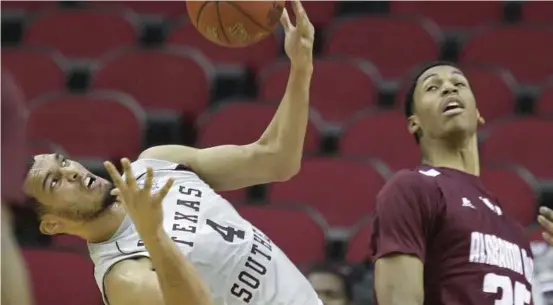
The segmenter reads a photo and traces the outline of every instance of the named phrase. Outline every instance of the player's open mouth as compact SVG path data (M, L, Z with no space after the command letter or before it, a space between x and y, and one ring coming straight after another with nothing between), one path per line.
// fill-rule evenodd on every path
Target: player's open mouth
M464 111L465 107L463 102L457 97L450 97L445 100L445 101L442 106L442 112L443 114L448 116L458 114Z
M98 185L96 177L89 175L87 175L84 179L83 183L87 189L92 189L96 187Z

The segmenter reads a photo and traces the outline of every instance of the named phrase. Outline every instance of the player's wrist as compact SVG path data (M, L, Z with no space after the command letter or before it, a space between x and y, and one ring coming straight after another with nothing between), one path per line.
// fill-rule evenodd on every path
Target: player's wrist
M142 229L138 227L136 228L141 238L146 245L146 246L150 243L154 243L159 242L162 238L167 238L167 235L163 228L162 224L154 227Z
M291 67L291 73L296 75L303 76L311 76L313 72L313 64L312 62L306 63L294 63L292 60Z

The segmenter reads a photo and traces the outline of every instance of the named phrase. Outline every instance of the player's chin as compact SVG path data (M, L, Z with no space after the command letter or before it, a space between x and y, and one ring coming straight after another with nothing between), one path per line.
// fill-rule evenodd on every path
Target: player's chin
M469 120L458 117L460 118L444 122L442 130L446 138L458 138L464 136L470 135L476 131L476 126L469 121Z

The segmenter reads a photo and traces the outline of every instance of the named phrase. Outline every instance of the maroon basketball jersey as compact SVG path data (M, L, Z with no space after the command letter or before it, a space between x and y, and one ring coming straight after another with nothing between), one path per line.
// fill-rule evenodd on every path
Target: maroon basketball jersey
M378 195L371 240L372 253L374 261L389 254L403 253L417 256L424 264L424 273L425 305L518 305L533 304L531 293L531 282L533 271L533 261L529 243L522 228L514 220L504 213L496 197L485 189L478 177L452 169L422 166L413 170L404 170L397 173L384 187Z

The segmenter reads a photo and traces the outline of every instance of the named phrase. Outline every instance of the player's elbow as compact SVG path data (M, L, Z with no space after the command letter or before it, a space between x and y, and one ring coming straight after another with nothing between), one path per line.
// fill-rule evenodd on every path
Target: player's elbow
M299 173L301 166L301 155L299 157L289 153L284 149L282 149L268 145L263 145L257 144L257 152L256 154L259 161L258 164L262 164L261 170L263 170L267 176L267 180L274 182L283 182L289 180Z

